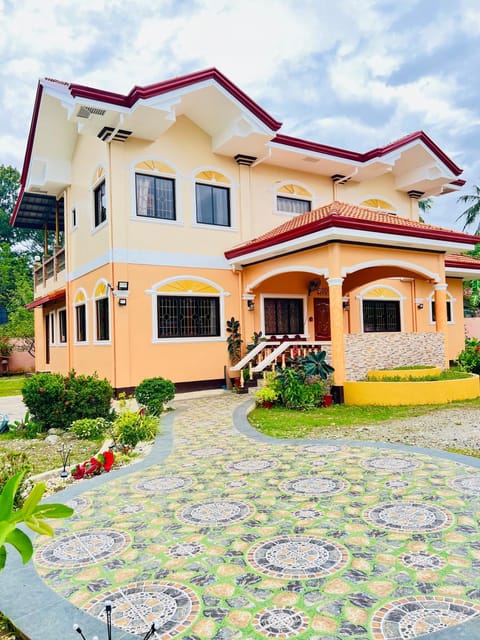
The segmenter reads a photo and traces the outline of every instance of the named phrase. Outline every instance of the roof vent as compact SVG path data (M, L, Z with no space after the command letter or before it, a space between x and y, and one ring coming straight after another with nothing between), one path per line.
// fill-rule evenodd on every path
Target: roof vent
M117 129L117 130L112 127L103 127L97 135L102 141L107 142L112 141L125 142L132 133L132 131L125 130L121 129Z
M77 117L85 118L87 119L92 115L97 115L101 116L105 115L106 111L106 110L98 108L82 105L79 110L77 114Z
M416 190L411 190L407 192L409 197L413 199L417 199L417 200L423 197L425 194L424 192Z

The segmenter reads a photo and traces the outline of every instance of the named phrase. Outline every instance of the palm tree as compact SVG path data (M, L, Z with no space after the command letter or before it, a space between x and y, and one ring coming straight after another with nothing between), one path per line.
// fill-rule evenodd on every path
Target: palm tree
M473 234L477 235L480 234L480 221L476 220L480 217L480 187L477 185L473 185L473 193L460 196L456 201L471 205L458 216L457 221L461 218L465 218L463 229L464 230L475 223L478 224Z
M433 206L434 200L433 198L427 197L429 198L425 198L418 201L418 207L422 214L426 214L430 211ZM420 215L419 218L420 222L424 222L424 220L423 215Z

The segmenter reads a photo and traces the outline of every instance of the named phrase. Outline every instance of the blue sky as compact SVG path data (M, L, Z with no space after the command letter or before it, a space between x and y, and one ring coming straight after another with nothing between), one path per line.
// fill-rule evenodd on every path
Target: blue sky
M144 85L205 68L215 66L283 124L282 133L361 152L382 145L422 128L464 171L461 177L468 181L462 192L470 192L472 184L480 184L480 2L476 0L259 0L88 0L76 3L65 0L0 0L0 163L21 168L38 79L44 76L124 93L136 85ZM461 228L463 223L454 221L465 207L456 203L458 193L437 198L426 221L450 228Z

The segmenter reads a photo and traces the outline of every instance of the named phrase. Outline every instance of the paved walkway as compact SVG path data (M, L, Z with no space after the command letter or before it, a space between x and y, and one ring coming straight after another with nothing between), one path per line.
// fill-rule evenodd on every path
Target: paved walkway
M18 556L10 551L6 569L0 575L0 607L32 640L77 637L71 623L78 622L89 640L95 634L106 639L103 617L105 601L113 602L114 640L141 638L153 620L158 620L157 639L217 640L295 638L302 640L405 640L420 638L480 640L480 464L476 460L424 450L369 443L318 441L277 441L253 432L245 418L249 403L239 396L225 393L217 396L175 399L175 410L162 419L162 432L150 457L140 463L88 481L79 482L56 497L75 506L75 515L56 527L56 538L36 538L35 562L21 567Z

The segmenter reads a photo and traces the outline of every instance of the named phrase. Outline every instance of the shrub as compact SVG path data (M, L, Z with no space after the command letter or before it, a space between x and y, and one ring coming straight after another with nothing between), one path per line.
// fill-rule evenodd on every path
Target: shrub
M136 387L134 396L140 405L144 406L147 412L154 415L159 415L163 411L164 403L173 399L175 394L175 387L173 381L159 377L145 379Z
M158 418L154 416L126 410L117 416L113 424L113 434L116 441L128 445L134 448L138 442L152 440L158 431Z
M99 379L96 374L88 376L83 375L77 376L73 370L66 376L56 373L38 373L25 380L22 390L23 400L30 412L34 421L40 425L41 430L45 431L49 428L68 428L73 421L83 418L109 417L113 389L106 379Z
M0 493L8 480L20 472L22 473L22 479L17 492L15 495L14 504L15 508L20 508L23 504L25 495L31 487L31 482L25 477L31 472L32 468L28 457L25 452L9 451L5 449L0 451Z
M102 438L111 426L110 422L104 418L83 418L73 422L69 430L80 439L95 440Z
M471 373L480 374L480 341L474 338L466 339L465 348L459 355L457 360L459 367L463 370Z

